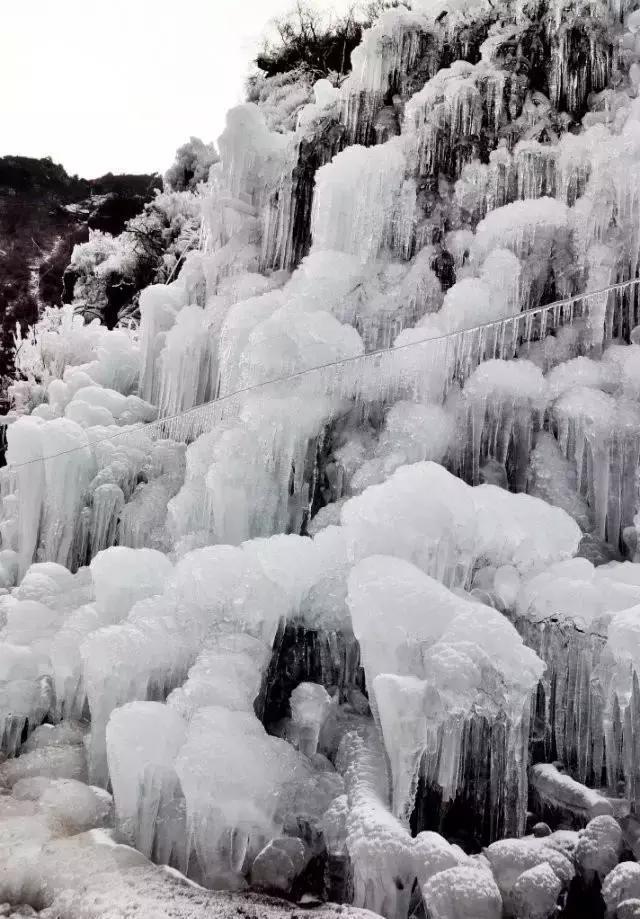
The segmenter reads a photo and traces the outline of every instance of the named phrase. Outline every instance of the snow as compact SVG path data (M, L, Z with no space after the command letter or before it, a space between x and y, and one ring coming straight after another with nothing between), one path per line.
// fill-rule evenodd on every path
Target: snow
M607 908L611 911L615 910L624 902L630 899L638 898L640 894L640 868L637 863L627 862L618 865L608 874L603 883L602 896Z
M587 877L598 876L601 881L605 878L618 862L623 843L622 831L618 822L611 816L604 815L596 817L588 823L584 831L580 836L575 847L575 858L581 872Z
M562 891L566 891L574 875L574 867L570 857L552 843L547 845L544 838L526 837L522 839L505 840L494 843L486 849L485 853L502 897L505 912L517 913L518 904L524 911L523 916L535 916L537 907L542 909L542 916L552 916L555 903Z
M499 919L502 915L502 902L499 890L489 872L475 867L462 866L447 869L436 874L422 887L422 895L425 906L434 919L456 919L463 916L472 915L478 919Z
M550 806L569 811L574 815L581 815L586 814L588 819L599 816L609 816L613 813L611 803L597 792L582 785L567 775L558 771L552 764L539 764L532 767L530 774L532 789L544 802Z

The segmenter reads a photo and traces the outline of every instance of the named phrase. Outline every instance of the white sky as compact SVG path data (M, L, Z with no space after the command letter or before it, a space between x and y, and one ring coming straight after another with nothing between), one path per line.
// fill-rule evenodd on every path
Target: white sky
M242 100L244 79L269 21L291 9L294 0L0 0L0 155L17 154L37 157L50 156L71 172L91 179L107 172L165 172L177 147L192 135L215 141L223 129L226 109ZM313 0L320 8L348 6L346 0Z

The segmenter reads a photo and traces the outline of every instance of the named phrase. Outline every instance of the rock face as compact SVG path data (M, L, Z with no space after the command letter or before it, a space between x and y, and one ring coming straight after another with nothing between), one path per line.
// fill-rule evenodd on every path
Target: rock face
M126 220L136 215L153 196L154 189L161 187L160 177L152 175L107 175L93 181L67 175L63 167L49 160L6 155L0 159L0 376L10 372L12 333L17 321L26 324L35 322L43 305L59 305L63 297L63 274L75 245L88 240L90 228L117 234L121 232Z

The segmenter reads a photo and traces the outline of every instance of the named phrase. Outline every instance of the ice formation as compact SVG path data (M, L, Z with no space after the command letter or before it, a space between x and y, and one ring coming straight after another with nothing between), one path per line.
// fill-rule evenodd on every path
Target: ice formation
M626 3L544 6L426 1L384 12L353 53L351 74L342 81L281 74L255 84L253 101L231 110L203 194L200 246L186 255L174 280L141 292L139 329L85 325L67 308L44 316L23 342L7 425L7 462L0 475L0 782L0 901L42 909L45 916L202 916L214 900L198 886L277 893L298 901L337 899L394 919L422 911L434 919L546 919L598 903L614 917L633 915L640 892L638 841L635 813L640 798L640 535L639 130L640 16Z
M408 819L414 804L419 770L423 769L430 782L441 787L444 801L454 798L460 782L459 768L466 724L475 715L492 722L506 720L509 736L505 739L509 775L502 778L507 786L513 781L512 800L519 798L518 786L525 784L516 764L522 761L523 736L527 733L530 695L544 667L532 650L523 647L516 632L501 614L450 592L443 585L403 560L373 555L356 565L349 578L348 604L351 611L355 635L359 640L364 668L390 762L392 782L392 808L397 817ZM503 819L517 829L525 814L513 813ZM433 619L424 613L428 610L438 611ZM396 610L390 627L389 610Z

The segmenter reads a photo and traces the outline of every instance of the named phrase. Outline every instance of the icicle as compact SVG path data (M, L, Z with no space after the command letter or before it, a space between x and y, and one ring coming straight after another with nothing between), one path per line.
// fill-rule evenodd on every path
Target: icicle
M489 653L477 634L471 637L469 622L476 617L479 631L490 632L505 620L488 607L468 605L468 601L452 593L413 566L398 559L375 556L356 565L349 577L348 603L352 614L355 634L359 638L368 685L373 687L375 705L391 766L393 787L393 811L401 819L407 820L413 808L420 763L424 755L428 780L442 789L443 802L454 799L462 783L461 758L466 721L476 710L491 721L507 719L506 730L515 732L519 766L509 776L519 790L524 785L522 752L523 736L520 726L530 693L542 672L542 662L520 644L513 631L491 639L492 650L501 645L500 659L493 657L493 666L503 669L503 678L515 681L502 700L492 694L492 702L484 698L478 678L481 666L474 656ZM380 644L380 628L388 608L396 609L396 625ZM517 813L508 818L518 826L523 824L527 798L519 791ZM438 610L436 617L424 621L424 609ZM464 649L456 643L463 630L466 634ZM467 673L463 684L453 675ZM418 660L415 648L422 647ZM486 628L479 623L486 618Z
M396 220L400 239L406 239L399 247L407 250L405 225L411 226L411 188L404 189L405 162L402 144L398 137L385 144L371 148L350 146L317 172L312 221L312 234L315 248L353 253L364 263L376 258L385 244L390 243L393 225ZM408 216L401 216L407 213L407 190L409 206Z
M140 396L147 401L157 404L157 395L156 362L163 343L163 336L174 324L177 312L183 304L181 291L173 285L154 285L146 288L141 294L140 301L141 325L141 351Z
M389 90L401 88L399 84L407 75L417 59L421 46L421 32L426 31L430 24L426 18L401 7L384 12L376 25L364 32L361 44L351 54L351 73L341 88L342 102L342 119L347 128L348 135L354 143L369 143L373 124Z
M156 361L158 404L161 415L171 415L180 413L212 398L214 394L211 390L210 354L212 345L209 339L207 317L205 312L199 306L186 306L178 313L175 323L165 336L163 348Z
M107 752L109 772L116 808L116 818L119 833L147 857L152 857L156 836L163 834L163 827L157 824L159 814L180 788L174 768L174 761L186 737L187 724L171 707L155 702L133 702L118 709L112 714L107 727Z
M508 455L513 451L515 491L524 491L534 427L539 421L547 401L546 387L541 371L528 361L520 360L516 362L489 361L482 364L468 380L463 390L461 406L464 416L460 439L460 469L470 469L470 479L475 484L479 484L481 459L490 458L505 468ZM471 464L463 458L471 445Z
M97 487L93 494L89 541L92 556L112 545L115 539L118 517L125 504L124 494L117 485L105 484Z

